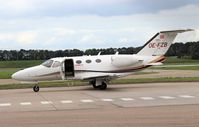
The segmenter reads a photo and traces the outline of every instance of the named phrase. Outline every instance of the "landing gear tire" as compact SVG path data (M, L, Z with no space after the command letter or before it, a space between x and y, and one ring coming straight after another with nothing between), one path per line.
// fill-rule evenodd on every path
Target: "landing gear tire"
M96 85L96 81L94 80L92 81L90 81L90 85L91 83L94 89L96 89L100 87Z
M35 92L39 92L39 86L35 85L33 88L34 93Z
M99 86L100 90L105 90L107 88L107 84L105 82L101 82L103 83Z
M95 85L97 84L92 84L94 89L96 89L100 87Z

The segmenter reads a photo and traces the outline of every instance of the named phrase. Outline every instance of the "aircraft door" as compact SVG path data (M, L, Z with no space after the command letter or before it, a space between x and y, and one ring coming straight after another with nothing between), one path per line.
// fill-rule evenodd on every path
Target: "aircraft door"
M64 67L65 69L64 60L61 64L60 71L61 78L62 80L66 80L65 74L65 70Z
M75 76L74 69L74 64L73 59L67 59L64 61L64 65L63 69L64 67L65 76L66 80L68 78L74 77Z

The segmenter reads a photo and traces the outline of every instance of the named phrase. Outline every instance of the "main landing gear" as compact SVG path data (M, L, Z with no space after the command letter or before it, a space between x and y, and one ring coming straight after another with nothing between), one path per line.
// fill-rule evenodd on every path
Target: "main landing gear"
M33 88L34 93L35 92L39 92L39 88L40 89L38 85L35 85Z
M107 83L104 81L96 80L94 80L90 82L92 84L94 89L98 89L103 90L107 89Z

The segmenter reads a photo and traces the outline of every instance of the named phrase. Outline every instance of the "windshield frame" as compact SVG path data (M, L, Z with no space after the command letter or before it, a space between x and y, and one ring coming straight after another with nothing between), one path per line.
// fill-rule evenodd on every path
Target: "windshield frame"
M61 66L61 62L57 61L54 61L52 66L50 67L55 68L56 68Z
M49 68L53 65L54 61L51 59L49 60L48 60L42 63L41 65L42 65Z

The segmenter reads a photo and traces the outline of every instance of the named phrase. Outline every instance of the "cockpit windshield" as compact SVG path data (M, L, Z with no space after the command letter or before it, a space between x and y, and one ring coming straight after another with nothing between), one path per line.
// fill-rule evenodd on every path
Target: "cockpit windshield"
M54 68L61 66L61 63L58 61L54 61L54 64L51 66Z
M48 60L43 63L41 64L46 67L51 67L53 63L53 60Z

